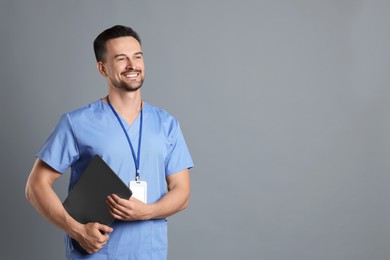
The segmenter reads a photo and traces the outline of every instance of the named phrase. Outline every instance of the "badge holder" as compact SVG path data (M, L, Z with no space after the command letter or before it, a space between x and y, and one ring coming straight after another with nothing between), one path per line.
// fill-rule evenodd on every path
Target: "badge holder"
M135 181L130 181L130 189L132 192L133 193L132 196L133 197L145 203L147 203L147 182L143 181L140 181L138 176Z

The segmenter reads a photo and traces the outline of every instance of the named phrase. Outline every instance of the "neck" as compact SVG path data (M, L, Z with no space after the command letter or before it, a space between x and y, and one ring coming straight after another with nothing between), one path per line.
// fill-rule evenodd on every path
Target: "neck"
M120 93L113 91L109 91L108 95L110 102L118 114L121 115L130 125L135 120L140 112L143 103L140 91L130 92L126 93L122 92ZM107 103L107 98L102 98L103 102Z

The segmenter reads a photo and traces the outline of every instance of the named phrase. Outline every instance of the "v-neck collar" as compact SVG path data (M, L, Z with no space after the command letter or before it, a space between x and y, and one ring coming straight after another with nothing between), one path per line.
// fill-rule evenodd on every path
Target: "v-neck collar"
M139 113L136 118L133 122L134 123L130 124L119 114L118 115L122 122L127 132L134 136L134 134L138 133L139 126L140 122L140 113ZM120 125L111 109L108 104L101 99L99 99L102 108L115 122L120 128ZM143 108L142 106L143 114L143 120L145 120L146 112L148 106L148 102L143 102Z

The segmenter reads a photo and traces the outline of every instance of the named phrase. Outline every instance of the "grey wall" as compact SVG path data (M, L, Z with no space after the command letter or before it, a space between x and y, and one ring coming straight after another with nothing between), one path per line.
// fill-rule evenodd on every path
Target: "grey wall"
M104 96L107 88L96 70L91 41L103 30L117 23L133 26L142 36L146 63L146 79L143 89L144 99L169 111L179 119L196 165L192 172L192 199L189 209L169 219L170 259L333 259L390 259L390 226L389 181L390 123L389 119L390 65L389 1L225 1L100 1L3 0L0 4L0 46L1 68L0 72L1 172L1 259L60 259L64 255L62 231L42 219L24 198L24 187L36 153L61 114ZM64 198L68 174L54 188Z

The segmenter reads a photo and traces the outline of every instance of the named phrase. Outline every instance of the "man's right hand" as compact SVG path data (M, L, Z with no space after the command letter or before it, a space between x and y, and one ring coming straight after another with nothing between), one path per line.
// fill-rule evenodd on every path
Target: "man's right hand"
M94 253L100 250L107 242L110 236L106 233L110 233L114 230L110 227L99 223L88 223L84 225L82 231L80 231L79 236L74 238L75 239L76 239L81 246L90 254Z

